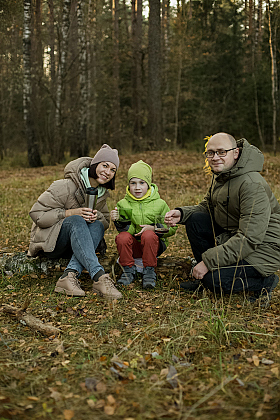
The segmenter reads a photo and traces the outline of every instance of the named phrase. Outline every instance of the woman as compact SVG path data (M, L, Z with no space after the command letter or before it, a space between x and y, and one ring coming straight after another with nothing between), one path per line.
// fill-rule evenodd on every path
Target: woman
M64 171L66 178L54 182L38 199L29 213L33 221L28 255L33 257L40 253L50 258L71 257L66 269L56 284L55 291L59 293L65 293L71 296L84 296L85 292L81 288L78 278L84 268L88 271L93 281L92 291L110 299L118 299L123 296L115 287L112 279L104 271L98 260L95 251L98 245L103 238L105 229L109 227L110 217L106 201L109 196L108 188L114 190L116 172L119 166L118 151L105 143L93 158L85 157L79 158L67 164ZM87 187L97 187L98 191L97 203L94 210L85 207L85 193Z

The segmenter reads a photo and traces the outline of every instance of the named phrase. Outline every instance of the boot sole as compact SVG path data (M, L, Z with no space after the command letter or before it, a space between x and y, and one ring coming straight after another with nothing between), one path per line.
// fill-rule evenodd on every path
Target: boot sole
M81 294L76 294L70 291L60 287L55 287L54 291L58 293L62 293L67 295L68 296L83 297L85 296L85 292Z
M148 285L143 285L143 289L155 289L156 286L154 284L154 286L150 284L146 284Z
M100 291L93 288L92 287L92 292L95 293L100 296L106 299L111 300L121 299L124 296L120 295L122 296L114 296L106 295L101 292Z

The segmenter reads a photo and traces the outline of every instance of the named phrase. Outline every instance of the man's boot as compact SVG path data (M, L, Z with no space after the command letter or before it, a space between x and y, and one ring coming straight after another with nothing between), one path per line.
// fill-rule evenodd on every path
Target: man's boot
M146 289L152 289L156 287L156 274L154 268L155 267L144 267L143 272L143 288Z
M134 281L136 274L136 267L134 264L132 267L126 266L122 266L123 271L121 276L117 282L118 285L123 285L125 286L130 284Z
M185 292L190 293L192 293L199 289L200 286L202 285L201 280L196 280L192 281L189 281L180 283L180 288L182 288Z
M260 305L263 309L269 307L272 296L272 293L276 287L279 281L279 277L275 274L271 274L273 275L266 277L266 282L269 282L270 284L271 285L267 286L260 291L256 291L253 296L250 296L248 300L252 303L256 302L259 298Z

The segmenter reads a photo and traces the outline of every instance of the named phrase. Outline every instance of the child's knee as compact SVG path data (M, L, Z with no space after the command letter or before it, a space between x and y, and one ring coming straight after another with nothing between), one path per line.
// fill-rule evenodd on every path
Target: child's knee
M124 244L132 242L133 237L132 236L130 233L126 232L120 232L115 238L116 245L117 244Z
M151 230L147 230L143 232L141 236L141 242L144 241L144 242L147 241L152 241L157 243L159 241L158 237L155 233L155 232Z

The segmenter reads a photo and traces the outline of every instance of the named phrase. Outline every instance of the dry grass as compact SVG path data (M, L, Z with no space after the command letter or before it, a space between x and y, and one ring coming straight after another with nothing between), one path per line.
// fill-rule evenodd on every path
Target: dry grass
M63 297L52 292L59 273L49 276L31 275L7 277L3 272L0 280L1 302L19 306L31 295L30 312L42 320L49 321L62 330L60 338L45 338L0 312L0 381L0 419L115 419L230 419L253 419L276 420L280 415L279 401L280 349L280 300L279 287L275 290L272 306L264 311L247 303L242 294L216 301L210 292L191 296L181 293L179 287L181 273L171 270L165 274L160 274L156 291L144 292L139 282L124 290L124 298L118 303L109 303L90 293L91 285L87 274L82 275L82 284L88 295L83 299ZM32 204L53 180L63 176L63 166L35 169L0 169L1 191L0 212L1 252L10 252L27 249L31 223L28 212ZM136 155L122 158L117 180L117 190L113 192L108 205L112 208L124 194L128 166L140 158L152 165L154 170L154 182L158 185L161 196L166 200L171 208L183 204L194 204L202 198L208 183L208 177L201 172L203 161L199 155L173 152ZM265 175L277 197L280 198L280 159L266 155ZM184 230L181 225L166 252L175 258L192 255ZM114 240L116 232L111 226L106 235L109 254L116 252Z

